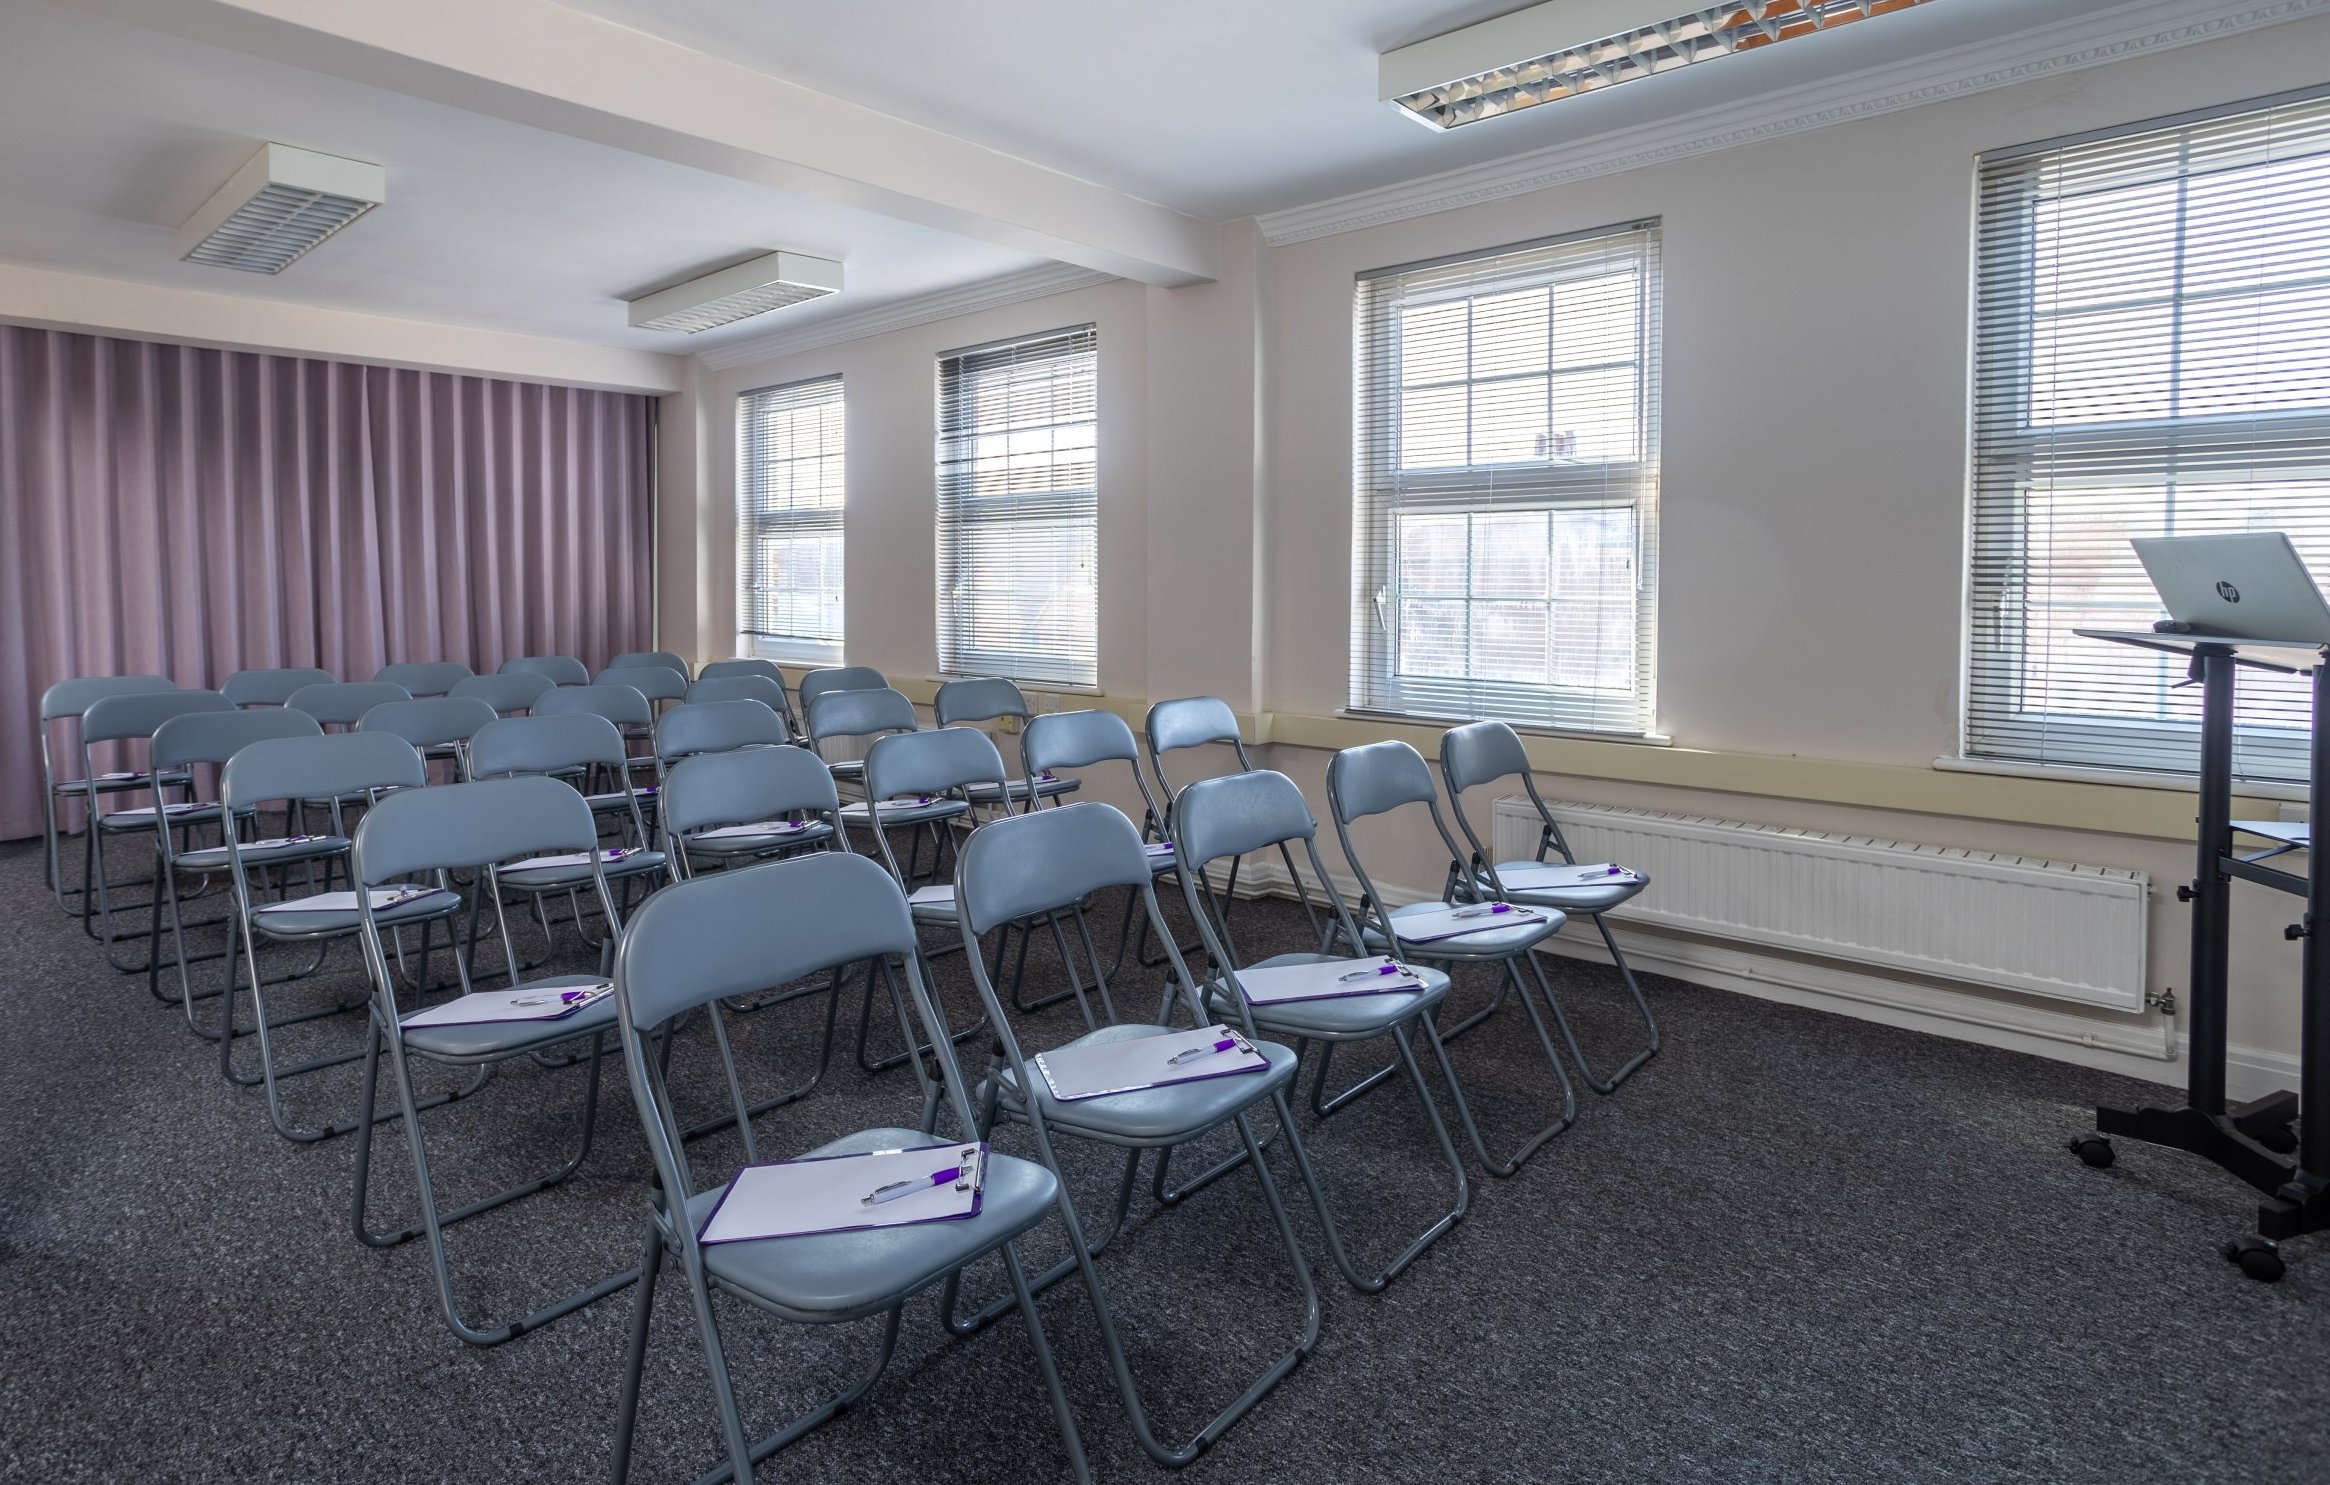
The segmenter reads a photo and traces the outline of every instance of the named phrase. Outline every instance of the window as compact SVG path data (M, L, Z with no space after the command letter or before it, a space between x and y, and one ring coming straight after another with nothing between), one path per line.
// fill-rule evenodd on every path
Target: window
M840 659L843 634L844 400L842 378L837 375L743 394L738 401L740 651L815 662Z
M2319 91L1983 156L1979 182L1970 630L1965 745L1971 755L2058 765L2192 771L2197 766L2199 699L2176 662L2072 634L2074 627L2144 628L2164 614L2128 543L2133 536L2285 530L2319 579L2330 572L2330 92ZM2240 682L2235 769L2250 779L2297 779L2306 776L2307 696L2299 679L2248 673Z
M1660 242L1656 223L1641 224L1363 276L1356 287L1356 476L1351 691L1353 709L1442 718L1497 718L1523 725L1641 735L1653 724Z
M1096 685L1097 445L1097 336L1089 324L1022 340L947 353L938 359L938 649L941 672L1083 687Z

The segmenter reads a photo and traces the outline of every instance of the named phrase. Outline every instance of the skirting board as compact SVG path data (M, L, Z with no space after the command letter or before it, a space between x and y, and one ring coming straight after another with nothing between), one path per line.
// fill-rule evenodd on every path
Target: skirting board
M2154 1017L2148 1025L2115 1025L2022 1002L1978 999L1940 988L1842 967L1628 929L1621 914L1610 919L1613 930L1634 968L1696 984L2096 1068L2155 1083L2182 1084L2182 1038L2172 1038ZM2233 1047L2228 1054L2228 1092L2238 1100L2297 1085L2297 1058L2259 1048ZM1240 896L1294 896L1283 864L1268 854L1248 857L1240 871ZM1606 965L1611 959L1598 934L1563 932L1547 946L1553 953ZM1396 907L1428 894L1396 888L1387 891ZM1350 900L1357 900L1357 882L1338 876L1334 886Z

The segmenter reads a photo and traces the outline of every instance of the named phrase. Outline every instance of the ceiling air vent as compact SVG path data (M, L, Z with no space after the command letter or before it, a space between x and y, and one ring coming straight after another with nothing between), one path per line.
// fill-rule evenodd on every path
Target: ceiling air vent
M385 200L385 171L378 165L268 143L179 229L179 251L185 261L256 273L277 274L322 241Z
M842 263L780 250L630 301L629 324L636 328L697 333L840 291L843 281Z

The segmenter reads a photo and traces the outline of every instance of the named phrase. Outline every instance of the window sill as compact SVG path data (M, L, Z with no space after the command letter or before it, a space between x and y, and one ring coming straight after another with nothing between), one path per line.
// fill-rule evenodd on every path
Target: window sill
M1673 746L1672 736L1661 733L1630 733L1567 729L1521 724L1508 724L1520 735L1579 741L1665 748ZM1348 720L1452 728L1483 719L1348 708L1341 708L1334 715Z
M1933 768L1942 771L2188 793L2197 793L2197 778L2186 775L2141 771L2035 764L1993 759L1944 756L1933 759ZM2245 781L2237 778L2232 785L2235 797L2304 802L2310 797L2306 785L2265 781Z

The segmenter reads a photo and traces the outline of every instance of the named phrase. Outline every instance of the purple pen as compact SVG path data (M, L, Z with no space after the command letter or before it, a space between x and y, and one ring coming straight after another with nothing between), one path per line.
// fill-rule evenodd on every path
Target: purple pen
M1407 972L1405 967L1388 958L1382 965L1341 975L1337 978L1339 983L1359 981L1382 976L1403 974Z
M1189 1048L1167 1059L1167 1066L1177 1066L1239 1047L1241 1043L1235 1036L1216 1040L1209 1046Z
M1463 919L1507 913L1513 910L1511 905L1506 903L1495 903L1483 906L1458 909L1451 916L1455 918Z
M861 1203L865 1205L881 1204L930 1188L957 1183L962 1178L962 1168L958 1166L936 1171L925 1177L902 1180L882 1186L861 1198Z

